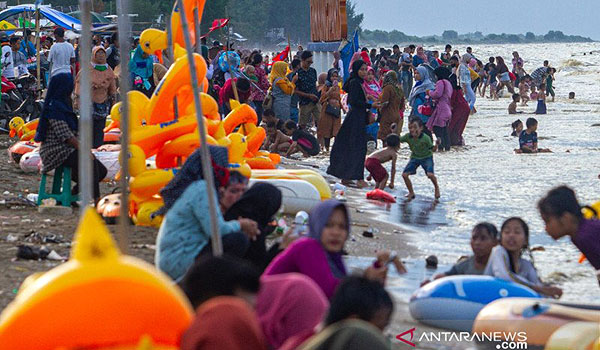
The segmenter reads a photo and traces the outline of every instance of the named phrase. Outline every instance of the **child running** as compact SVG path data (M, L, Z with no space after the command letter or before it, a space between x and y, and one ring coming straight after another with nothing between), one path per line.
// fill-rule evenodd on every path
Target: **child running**
M434 185L434 195L437 202L440 197L440 192L437 179L434 173L433 152L433 143L431 138L423 132L424 125L420 118L416 117L410 120L409 125L409 133L401 137L399 141L408 143L411 151L411 158L404 170L402 176L406 185L408 192L406 196L407 200L411 200L415 198L412 182L410 181L409 176L416 174L418 167L421 166L424 170L427 176Z
M512 102L509 104L508 109L508 114L520 114L524 112L520 111L517 111L517 105L521 98L521 96L520 95L515 93L515 94L512 95Z
M556 240L565 236L569 236L573 244L582 252L593 267L600 272L600 220L596 220L584 219L581 208L572 189L566 186L560 186L549 191L547 195L539 201L538 206L539 211L545 223L545 229L549 236ZM595 212L596 216L600 213Z
M388 173L382 164L391 160L392 161L391 176L389 187L393 189L396 171L396 167L397 153L400 147L400 137L395 134L390 134L385 138L386 147L369 155L365 162L365 168L369 171L370 175L367 179L368 181L372 177L376 182L375 188L383 190L385 189L389 177Z
M559 288L542 284L537 274L529 246L529 227L521 218L513 217L506 220L501 227L500 236L500 245L493 248L484 272L487 275L525 285L529 287L537 292L551 297L558 298L562 295L562 290ZM530 254L531 261L523 259L521 256L526 251Z
M537 132L538 121L534 118L528 118L526 121L526 129L522 131L519 137L519 141L520 153L550 153L553 152L549 149L542 149L538 148L538 141Z

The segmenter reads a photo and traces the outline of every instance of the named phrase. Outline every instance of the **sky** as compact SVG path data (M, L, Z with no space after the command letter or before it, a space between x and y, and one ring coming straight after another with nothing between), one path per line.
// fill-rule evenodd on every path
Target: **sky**
M558 30L568 35L580 35L600 41L600 25L598 25L598 17L600 13L600 0L523 0L519 1L461 0L448 1L444 0L415 1L405 0L353 0L359 13L364 13L363 28L371 30L378 29L390 31L396 29L408 35L424 36L429 35L440 35L444 30L451 29L461 33L480 31L486 34L494 33L521 34L531 31L537 35L545 34L550 30Z

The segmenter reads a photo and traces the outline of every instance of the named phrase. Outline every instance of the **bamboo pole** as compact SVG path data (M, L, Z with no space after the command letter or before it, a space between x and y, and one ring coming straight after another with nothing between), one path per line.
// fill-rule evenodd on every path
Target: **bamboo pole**
M92 111L91 88L91 74L89 66L91 61L91 27L90 0L80 0L81 12L81 21L82 33L79 44L81 72L80 81L80 109L79 132L79 173L80 197L82 204L80 208L82 214L92 202L92 174L93 170L92 163L92 155L90 151L92 147Z
M208 196L211 233L212 250L213 256L218 256L222 255L223 251L221 238L219 234L219 229L217 219L216 194L211 160L207 142L204 119L202 111L196 65L194 61L193 48L191 41L183 0L178 0L181 22L185 43L191 76L191 82L193 91L198 130L200 137L201 146L200 150L201 154L203 175L206 183Z
M36 64L37 86L36 97L39 98L40 96L41 88L40 84L41 84L41 73L40 50L41 46L40 41L40 15L39 8L36 1L36 33L35 37L36 53ZM28 52L27 47L27 41L25 42L26 52Z
M121 163L121 176L120 180L121 194L121 207L118 234L118 241L120 249L125 254L128 250L128 233L130 228L128 187L129 181L129 166L128 162L129 156L129 103L127 94L130 88L130 80L128 64L129 60L128 50L129 46L129 4L129 0L116 0L117 12L117 18L119 47L121 60L120 65L121 69L120 82L120 93L123 97L121 103L121 119L120 123L121 137L121 151L120 155Z

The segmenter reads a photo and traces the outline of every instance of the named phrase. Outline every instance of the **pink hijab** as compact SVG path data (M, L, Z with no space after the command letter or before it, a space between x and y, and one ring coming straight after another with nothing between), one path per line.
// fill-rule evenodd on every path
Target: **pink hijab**
M424 48L422 46L418 46L416 52L417 52L417 56L421 58L426 63L430 62L429 61L426 54L425 53ZM419 51L421 51L420 55L419 52Z
M371 82L367 82L366 78L363 83L363 87L364 91L367 96L367 99L369 99L368 96L372 96L377 99L380 96L381 92L381 87L377 81L376 76L375 79ZM372 67L368 67L368 72L373 72L374 75L376 73ZM370 85L376 85L377 89L373 89Z
M264 334L272 348L278 349L290 338L312 331L322 320L329 306L328 301L321 289L313 280L304 275L296 273L273 275L262 275L261 280L261 288L257 297L256 311Z

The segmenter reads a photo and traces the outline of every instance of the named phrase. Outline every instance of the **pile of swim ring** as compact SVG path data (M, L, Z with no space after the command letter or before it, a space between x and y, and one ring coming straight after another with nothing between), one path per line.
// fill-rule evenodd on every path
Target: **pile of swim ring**
M509 282L489 276L460 275L445 277L434 281L418 289L410 298L409 309L413 318L422 323L436 327L458 331L471 331L475 319L481 310L489 303L499 298L516 297L541 298L538 294L529 288L515 283Z
M185 295L168 277L151 265L135 257L121 255L109 232L93 209L86 209L76 232L70 260L47 272L30 275L22 284L14 300L0 313L0 350L15 350L96 349L100 350L135 349L173 350L178 349L180 337L192 322L193 310Z
M40 144L33 141L39 121L39 118L26 123L21 117L14 117L9 122L9 137L18 137L19 140L8 149L9 159L21 168L25 172L38 172L41 168L41 160L38 150ZM108 177L113 177L118 170L118 152L112 153L96 152L95 150L94 154L107 168L109 171ZM118 143L120 139L120 130L116 129L112 129L104 134L104 144Z

